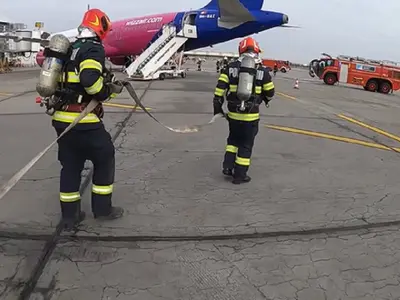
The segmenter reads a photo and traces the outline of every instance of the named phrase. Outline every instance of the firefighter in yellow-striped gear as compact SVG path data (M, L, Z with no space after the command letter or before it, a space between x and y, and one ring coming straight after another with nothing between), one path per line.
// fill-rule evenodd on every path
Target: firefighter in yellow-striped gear
M92 183L92 211L96 219L114 219L123 216L123 208L112 206L112 197L115 169L115 149L110 135L106 130L101 119L104 113L101 102L107 100L122 92L123 87L121 83L115 82L106 82L105 70L105 52L102 41L111 29L111 23L107 15L98 9L91 9L85 13L82 23L78 29L79 33L77 40L72 46L70 60L67 64L64 74L60 79L60 85L64 85L63 94L58 96L62 99L63 106L54 112L52 123L58 135L74 120L92 99L101 101L97 108L83 119L69 132L59 140L58 158L62 166L60 178L60 200L64 229L71 230L81 221L85 218L85 213L81 211L81 196L79 191L81 182L81 174L86 160L92 161L94 168Z
M241 41L239 45L239 59L230 63L221 71L215 91L213 103L214 105L214 115L224 113L222 107L226 94L228 112L226 116L229 122L229 132L223 164L223 174L227 176L233 176L232 183L237 184L249 182L251 179L247 174L250 164L250 160L255 138L259 129L259 106L263 101L268 107L268 103L274 95L275 91L271 77L267 69L262 65L259 57L260 49L256 41L253 38L249 37ZM248 62L250 58L254 59L254 69L244 65L244 61ZM247 91L248 96L244 101L244 97Z

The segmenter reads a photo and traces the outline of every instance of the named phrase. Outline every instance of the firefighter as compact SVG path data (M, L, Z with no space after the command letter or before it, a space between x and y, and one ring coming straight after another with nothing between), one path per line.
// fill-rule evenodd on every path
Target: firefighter
M54 112L52 123L59 137L63 131L80 113L93 98L100 102L95 110L78 123L74 128L58 141L58 158L62 166L60 178L60 200L63 224L66 230L71 230L85 218L85 214L81 209L81 196L79 192L81 180L81 174L86 160L92 161L94 167L92 182L91 204L94 218L101 220L107 220L119 218L123 215L123 209L119 207L112 207L112 197L115 167L115 150L110 134L106 131L102 119L104 112L101 102L112 98L122 92L123 86L119 81L106 81L105 52L102 41L111 30L111 21L105 13L97 9L90 9L85 14L82 22L78 29L79 33L76 41L72 45L71 57L66 67L66 71L60 81L69 92L61 95L64 105Z
M201 58L199 58L197 62L198 67L197 71L202 71L202 62L203 62Z
M262 65L259 56L261 51L257 42L253 38L249 37L241 41L239 45L239 59L228 64L228 66L221 71L215 91L213 100L214 110L214 115L223 113L229 122L229 132L223 164L223 174L227 176L233 176L232 184L239 184L248 182L252 179L247 175L250 163L254 141L259 129L259 105L264 101L267 107L275 92L273 83L270 75L267 69ZM249 91L249 97L247 101L240 100L239 96L244 94L243 87L249 85L240 83L242 73L251 83ZM253 59L254 68L252 69L243 65L245 60L249 61L248 57ZM226 93L228 112L226 116L222 108L225 93Z
M229 60L228 62L228 57L224 57L222 63L222 67L225 68L228 66Z
M276 62L274 65L273 73L274 77L275 77L278 71L278 67Z

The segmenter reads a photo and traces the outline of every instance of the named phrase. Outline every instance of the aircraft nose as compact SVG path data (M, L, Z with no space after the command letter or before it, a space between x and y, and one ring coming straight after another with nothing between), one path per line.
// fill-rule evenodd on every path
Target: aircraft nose
M287 24L289 22L289 18L288 15L284 14L283 14L282 18L282 22L283 24Z

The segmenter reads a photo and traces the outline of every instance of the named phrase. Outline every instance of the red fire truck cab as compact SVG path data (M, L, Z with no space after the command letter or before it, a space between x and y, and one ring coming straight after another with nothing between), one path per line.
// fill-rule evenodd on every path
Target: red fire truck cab
M309 69L309 74L312 78L316 76L324 81L327 85L333 85L338 82L361 86L366 90L373 92L379 91L378 92L386 94L400 89L400 67L393 65L387 65L377 61L367 60L355 57L341 56L337 58L333 58L325 54L326 57L319 59L315 59L310 62Z

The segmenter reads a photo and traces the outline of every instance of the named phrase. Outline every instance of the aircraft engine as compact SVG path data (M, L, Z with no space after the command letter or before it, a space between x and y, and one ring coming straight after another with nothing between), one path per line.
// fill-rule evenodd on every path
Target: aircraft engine
M121 66L123 65L128 66L131 62L130 58L128 57L113 57L109 58L110 62L115 65Z

